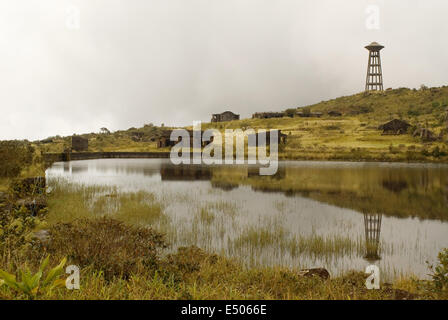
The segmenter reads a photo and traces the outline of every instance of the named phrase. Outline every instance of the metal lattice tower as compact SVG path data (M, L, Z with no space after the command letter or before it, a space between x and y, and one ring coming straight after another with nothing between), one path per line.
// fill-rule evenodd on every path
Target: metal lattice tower
M372 214L364 213L364 220L366 243L366 254L364 258L371 262L381 259L378 252L379 251L380 235L381 228L382 214Z
M381 63L380 52L384 47L376 42L372 42L372 43L365 47L369 52L369 56L367 73L365 91L383 91L383 85L382 70Z

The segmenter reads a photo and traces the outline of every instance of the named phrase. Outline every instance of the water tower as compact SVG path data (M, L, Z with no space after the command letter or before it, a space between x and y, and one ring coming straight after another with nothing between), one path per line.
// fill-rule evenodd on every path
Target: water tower
M366 244L366 253L364 258L371 263L373 263L381 259L379 254L380 234L381 228L382 214L378 214L364 213L364 221Z
M380 52L384 47L376 42L372 42L372 43L365 47L369 52L369 56L367 73L365 91L383 91L383 85L382 70L381 63Z

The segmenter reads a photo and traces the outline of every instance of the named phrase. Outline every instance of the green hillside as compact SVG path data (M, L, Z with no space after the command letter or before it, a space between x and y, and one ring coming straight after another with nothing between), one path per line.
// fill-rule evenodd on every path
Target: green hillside
M241 128L266 129L279 129L288 135L286 145L281 147L280 158L288 159L395 161L421 161L442 162L448 160L448 151L446 131L446 119L448 104L448 86L436 88L427 88L423 86L419 90L405 88L389 89L382 93L360 93L325 101L298 109L305 112L323 112L323 117L288 117L268 119L244 119L237 121L203 124L203 129L216 128L221 130ZM167 148L158 149L156 142L162 131L171 128L163 128L149 125L139 128L132 128L112 133L94 133L81 135L89 139L89 151L169 151ZM378 126L392 119L401 119L412 125L407 134L399 135L383 135ZM61 152L70 145L70 138L53 137L46 143L39 143L42 152ZM429 129L437 137L442 137L433 141L424 141L419 137L413 137L412 134L417 127ZM328 115L328 111L339 111L343 116L335 117Z

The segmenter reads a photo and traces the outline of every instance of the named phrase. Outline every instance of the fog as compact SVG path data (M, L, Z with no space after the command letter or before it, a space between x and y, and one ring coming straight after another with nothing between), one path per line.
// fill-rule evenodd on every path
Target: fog
M147 123L171 125L191 125L194 120L209 121L212 113L230 110L245 118L258 111L279 111L291 107L298 107L357 92L364 90L368 53L364 46L375 40L385 46L382 55L384 88L448 85L448 21L448 2L443 0L391 0L387 1L341 0L83 0L0 0L0 139L41 139L49 136L96 132L102 127L116 130L142 126Z

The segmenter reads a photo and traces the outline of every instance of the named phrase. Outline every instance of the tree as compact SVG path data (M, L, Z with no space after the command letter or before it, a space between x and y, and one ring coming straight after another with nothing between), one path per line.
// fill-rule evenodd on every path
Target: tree
M0 141L0 177L8 177L13 178L19 175L24 168L32 164L33 159L34 149L28 141L21 141L16 140L12 141Z
M100 129L100 133L105 134L110 134L111 133L110 130L109 130L105 127L103 127Z
M294 108L290 108L286 110L285 111L285 115L292 118L294 117L296 113L296 109Z

